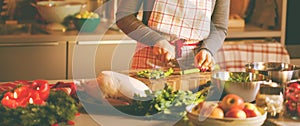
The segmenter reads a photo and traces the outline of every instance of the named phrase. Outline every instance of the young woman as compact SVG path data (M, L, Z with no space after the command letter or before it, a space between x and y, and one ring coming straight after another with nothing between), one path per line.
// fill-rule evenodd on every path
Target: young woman
M171 61L176 61L179 65L179 67L184 69L189 68L196 67L202 70L206 70L211 69L213 62L213 56L222 45L227 34L227 30L229 11L230 0L121 0L116 14L117 20L117 26L126 34L133 39L138 40L137 49L132 62L132 69L146 69L159 66L161 67L165 67L169 65ZM142 19L140 20L136 17L141 7L143 12Z

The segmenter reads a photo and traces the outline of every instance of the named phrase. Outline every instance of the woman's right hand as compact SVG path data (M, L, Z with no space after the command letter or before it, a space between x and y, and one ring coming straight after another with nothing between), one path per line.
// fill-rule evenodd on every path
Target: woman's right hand
M153 49L153 53L159 60L168 62L170 59L174 59L175 57L175 46L174 46L171 44L166 40L162 40L158 42L154 45Z

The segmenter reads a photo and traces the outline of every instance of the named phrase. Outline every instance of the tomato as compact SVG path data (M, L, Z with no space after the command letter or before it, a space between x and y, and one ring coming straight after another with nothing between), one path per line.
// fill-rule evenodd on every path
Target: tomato
M289 84L288 87L298 90L300 90L300 84L296 82Z
M50 88L49 84L47 80L34 80L31 85L33 90L39 94L39 97L43 100L47 100L48 97L50 92Z
M11 108L16 108L20 105L19 104L14 97L14 94L12 92L9 92L5 93L5 94L2 100L1 99L1 104L4 106Z
M29 96L31 91L31 88L29 86L23 85L25 86L22 86L14 90L14 92L16 92L18 100L20 98L24 98Z
M23 86L18 88L14 90L14 94L15 92L17 97L16 100L19 104L20 106L24 107L26 106L28 102L30 97L31 97L32 91L32 89L27 85L23 85Z
M32 103L30 104L44 105L45 103L45 101L39 96L41 96L39 92L35 91L34 91L31 96L32 100Z
M74 125L75 123L75 122L70 120L66 122L68 123L66 124L70 125Z

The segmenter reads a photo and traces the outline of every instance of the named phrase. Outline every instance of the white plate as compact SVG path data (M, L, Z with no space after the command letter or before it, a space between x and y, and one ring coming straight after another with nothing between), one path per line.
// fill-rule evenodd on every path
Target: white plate
M205 117L207 119L204 119L200 117L199 116L192 113L191 114L192 109L195 105L194 104L186 107L187 115L190 121L197 125L214 126L259 126L263 125L263 124L267 117L267 113L266 112L262 115L260 116L243 119L235 118L225 118L221 119ZM203 121L200 121L200 119L203 120Z

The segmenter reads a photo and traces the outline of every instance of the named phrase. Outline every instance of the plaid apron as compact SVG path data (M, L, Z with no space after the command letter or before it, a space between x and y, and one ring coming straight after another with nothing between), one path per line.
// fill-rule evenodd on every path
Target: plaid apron
M194 55L195 48L199 42L208 37L210 30L210 26L212 10L212 0L155 0L152 12L148 22L148 26L154 30L162 33L171 44L176 45L181 45L176 47L176 56L180 55L176 59L179 64L181 68L185 69L195 67L193 66L195 53ZM137 45L137 49L132 62L132 69L150 69L155 67L152 65L163 67L167 67L167 61L162 61L156 57L153 53L153 48L138 42ZM173 43L170 36L174 36L180 40L181 44Z

